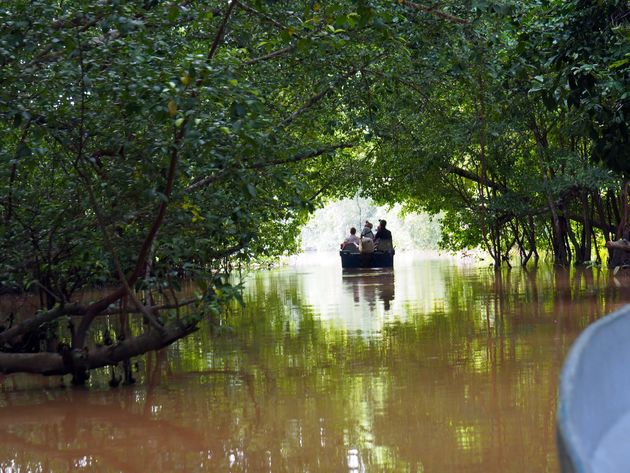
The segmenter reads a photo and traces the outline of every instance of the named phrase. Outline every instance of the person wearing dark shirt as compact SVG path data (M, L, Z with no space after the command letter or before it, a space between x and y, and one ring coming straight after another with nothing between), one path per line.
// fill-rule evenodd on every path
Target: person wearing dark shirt
M386 228L387 222L384 220L379 220L380 223L377 229L377 232L375 236L375 244L378 251L388 251L393 249L392 236L391 232Z

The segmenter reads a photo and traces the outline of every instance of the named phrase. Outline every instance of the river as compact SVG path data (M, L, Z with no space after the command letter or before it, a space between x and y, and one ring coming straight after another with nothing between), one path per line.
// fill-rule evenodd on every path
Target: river
M397 254L395 270L343 273L338 261L314 256L282 268L256 272L248 276L243 293L245 306L232 308L223 326L209 326L168 349L137 361L137 384L110 389L104 376L95 376L89 389L60 388L60 378L0 377L0 472L111 472L464 472L495 473L558 472L554 422L558 373L572 341L591 322L630 300L630 282L598 270L511 269L498 273L470 259L420 258Z

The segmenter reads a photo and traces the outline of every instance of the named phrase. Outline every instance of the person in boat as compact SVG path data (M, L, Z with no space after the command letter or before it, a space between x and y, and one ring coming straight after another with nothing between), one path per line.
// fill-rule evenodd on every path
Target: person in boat
M350 230L350 234L341 244L341 250L349 251L354 252L358 252L360 245L360 238L356 234L356 228L352 226Z
M370 238L362 238L360 241L360 252L363 253L373 253L375 250L374 240Z
M361 234L360 253L372 253L374 250L374 234L372 231L373 224L367 220L366 221L364 227Z
M375 246L376 250L381 251L389 251L393 250L392 234L386 227L387 223L386 220L379 220L379 225L377 228L377 232L374 239Z
M361 238L369 238L373 240L374 238L374 234L372 230L373 226L373 224L367 220L366 219L364 227L361 234Z

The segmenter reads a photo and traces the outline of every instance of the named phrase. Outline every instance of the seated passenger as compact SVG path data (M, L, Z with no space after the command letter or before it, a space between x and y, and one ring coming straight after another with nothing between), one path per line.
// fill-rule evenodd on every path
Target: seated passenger
M344 240L340 246L341 250L353 252L359 252L360 239L356 234L356 228L352 227L350 230L350 235Z
M360 244L360 252L363 253L373 253L375 248L374 243L374 241L370 238L365 237L361 239Z
M384 220L379 220L380 224L379 224L375 238L375 246L377 251L392 251L393 249L392 235L390 231L386 229L387 222Z
M373 240L374 238L374 233L372 232L373 224L367 220L366 219L365 224L365 225L362 231L361 236L363 238L369 238Z

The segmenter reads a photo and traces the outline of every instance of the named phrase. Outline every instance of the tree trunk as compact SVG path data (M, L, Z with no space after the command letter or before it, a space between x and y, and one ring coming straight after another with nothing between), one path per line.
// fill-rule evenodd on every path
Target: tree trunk
M549 185L548 169L545 163L545 157L548 146L546 132L540 129L534 118L530 125L536 141L539 161L541 175L545 184L547 204L551 214L552 234L552 247L554 255L554 264L561 266L567 266L569 262L564 241L565 237L562 228L557 207L554 201Z
M621 216L619 225L617 231L616 237L618 239L622 238L626 240L630 239L629 231L628 226L628 215L629 211L628 200L628 191L629 181L625 179L623 183L623 188L621 196Z

